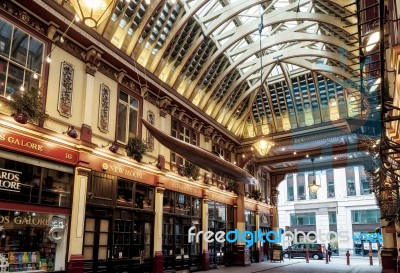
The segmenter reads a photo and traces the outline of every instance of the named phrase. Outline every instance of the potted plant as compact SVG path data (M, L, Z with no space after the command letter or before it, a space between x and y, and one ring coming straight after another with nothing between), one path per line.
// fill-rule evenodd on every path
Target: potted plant
M45 116L45 110L43 106L42 99L39 93L39 88L33 87L26 91L19 90L11 94L11 98L9 104L10 109L14 112L12 115L17 122L24 124L29 121L35 123L39 123Z
M131 157L137 161L137 162L141 162L142 159L144 154L148 149L148 145L146 141L141 139L137 137L130 137L127 144L125 150L126 148L127 155Z
M226 190L233 192L237 194L238 194L239 190L239 185L237 181L236 181L233 180L229 181L226 187Z
M199 166L198 168L195 164L188 162L189 163L185 165L183 169L183 172L184 176L189 177L187 178L191 178L196 181L199 175Z

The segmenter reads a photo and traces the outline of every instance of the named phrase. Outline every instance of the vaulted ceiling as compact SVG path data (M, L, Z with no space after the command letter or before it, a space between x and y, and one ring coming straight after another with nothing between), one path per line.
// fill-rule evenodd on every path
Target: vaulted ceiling
M299 131L310 131L319 126L337 127L338 123L348 118L373 117L373 113L379 106L379 101L368 99L377 89L376 84L367 82L362 76L362 67L360 54L364 55L360 34L368 31L369 25L359 25L360 15L357 11L356 1L340 0L247 0L181 0L177 1L129 0L116 0L112 15L94 30L111 42L114 46L169 86L229 132L245 142L263 135L271 136ZM68 0L56 0L60 5L72 11ZM275 149L274 154L278 156L280 151ZM351 133L349 128L343 135ZM275 168L283 168L279 163Z

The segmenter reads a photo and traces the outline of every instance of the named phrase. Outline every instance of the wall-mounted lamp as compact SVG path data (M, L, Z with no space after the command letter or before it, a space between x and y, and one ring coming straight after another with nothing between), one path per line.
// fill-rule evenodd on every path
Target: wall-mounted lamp
M109 146L109 150L114 153L116 153L118 151L119 147L118 143L115 141L109 141L106 145L102 145L102 148L104 148Z
M208 173L205 173L203 177L204 177L204 183L207 184L209 183L209 178L210 178Z
M67 130L67 131L61 133L65 134L69 135L68 136L73 138L77 138L78 135L74 127L75 126L69 126Z

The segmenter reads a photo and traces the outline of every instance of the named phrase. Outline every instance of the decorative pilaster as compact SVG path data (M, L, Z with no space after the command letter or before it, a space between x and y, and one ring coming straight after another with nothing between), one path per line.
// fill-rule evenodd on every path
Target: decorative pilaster
M153 273L163 273L163 266L164 262L162 250L162 239L163 217L163 196L165 189L161 187L156 187L155 194L155 204L154 211L155 209L154 228L154 256Z
M88 178L90 171L90 169L83 168L78 166L75 170L74 184L73 191L72 205L69 242L68 258L69 262L68 265L67 272L72 273L83 273L83 245L84 231L85 217L86 199Z
M397 268L397 259L398 255L395 243L397 238L396 237L396 232L395 227L393 223L389 223L384 219L382 219L381 221L382 227L383 225L382 232L383 246L380 253L381 257L382 265L382 272L385 272L385 270L396 270Z
M205 190L203 194L202 211L202 231L208 231L208 200ZM209 271L210 269L210 264L208 247L208 243L203 241L202 244L202 270L205 271Z
M256 240L256 258L255 262L257 263L261 262L262 258L261 243L259 240ZM255 227L256 231L259 231L260 229L260 214L258 205L257 204L257 208L255 216Z
M242 189L240 189L240 192L237 199L236 218L236 222L237 224L236 228L238 229L239 233L243 233L245 230L245 213L244 215L245 208L244 189L244 185L241 185ZM234 265L241 266L245 266L250 265L250 253L249 249L245 247L245 243L243 242L236 242L234 246L235 249L234 254Z
M83 112L83 122L81 128L81 134L80 138L85 141L91 142L92 134L91 124L92 124L93 103L91 103L93 99L94 95L94 76L97 71L97 68L100 62L101 56L101 51L93 47L84 54L82 56L86 65L86 77L85 96L85 100Z

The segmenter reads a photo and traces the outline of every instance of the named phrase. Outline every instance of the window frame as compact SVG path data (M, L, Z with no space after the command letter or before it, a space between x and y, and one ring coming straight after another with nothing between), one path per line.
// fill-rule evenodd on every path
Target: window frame
M136 136L136 137L141 138L142 134L141 118L143 113L143 99L140 95L135 93L131 90L122 87L118 87L118 94L116 111L117 111L116 119L115 138L117 142L122 144L125 145L127 144L130 136L129 135L129 112L127 112L127 118L125 122L126 123L125 125L127 129L125 133L125 142L120 140L119 137L119 121L120 123L119 116L119 107L121 103L126 106L128 110L131 110L130 106L131 98L132 98L138 101L137 114L136 131L137 129ZM121 92L125 93L128 97L129 102L121 101Z

